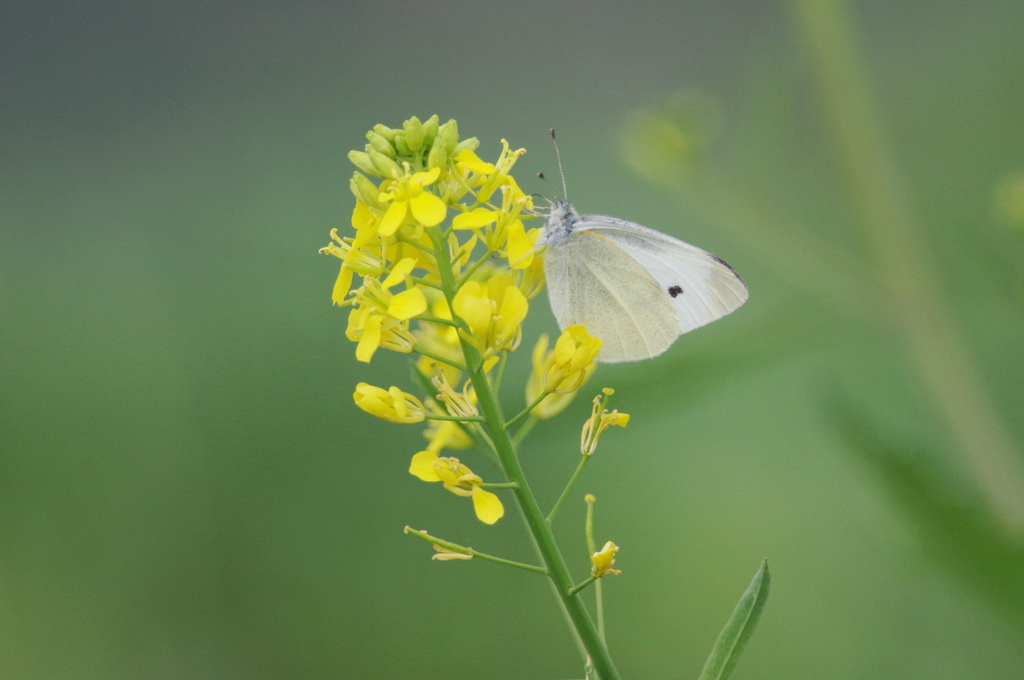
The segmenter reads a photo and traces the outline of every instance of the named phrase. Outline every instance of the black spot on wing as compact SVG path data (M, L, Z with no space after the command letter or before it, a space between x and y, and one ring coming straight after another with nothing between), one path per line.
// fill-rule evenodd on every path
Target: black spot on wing
M674 285L668 288L668 292L670 296L674 298L683 293L683 288L677 285Z

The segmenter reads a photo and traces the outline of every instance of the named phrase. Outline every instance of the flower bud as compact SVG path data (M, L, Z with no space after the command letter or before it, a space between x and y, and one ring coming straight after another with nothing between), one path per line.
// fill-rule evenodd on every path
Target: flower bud
M358 169L364 173L377 176L379 174L370 159L368 155L364 152L353 150L348 153L348 158Z
M428 146L432 144L437 136L439 127L437 114L433 114L428 120L423 123L424 141L424 146Z
M394 144L399 155L404 156L411 156L414 154L408 145L406 136L403 132L399 131L396 135Z
M429 169L439 168L446 171L448 163L449 156L445 147L439 136L437 137L431 147L428 156L427 164Z
M423 147L424 139L424 132L423 125L417 117L414 116L405 122L403 126L405 133L405 142L411 152L415 153Z
M479 147L480 143L479 139L475 137L471 137L461 141L457 145L455 151L456 154L464 150L475 151Z
M373 127L373 131L379 135L383 137L389 142L393 142L395 135L395 130L389 127L382 124L378 124Z
M396 155L396 151L392 143L385 137L373 131L367 131L366 137L372 147L382 154L383 154L390 158L394 158Z
M443 145L444 149L449 156L453 156L458 143L458 128L457 123L453 118L439 128L438 139L435 144L439 143Z
M360 172L354 172L350 184L350 189L355 197L367 205L378 209L383 210L384 208L379 199L380 191L375 183Z
M402 175L402 171L399 165L391 158L371 146L367 146L367 153L372 163L382 177L391 178ZM395 154L393 148L391 153Z

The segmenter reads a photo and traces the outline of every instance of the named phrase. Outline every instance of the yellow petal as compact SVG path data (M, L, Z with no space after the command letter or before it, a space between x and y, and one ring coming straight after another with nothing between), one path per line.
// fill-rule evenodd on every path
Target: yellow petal
M504 515L504 508L499 498L494 494L483 489L478 486L473 486L472 498L475 511L478 519L487 524L493 524Z
M363 229L371 225L374 217L366 204L360 200L357 200L352 217L352 226L358 230Z
M504 294L499 312L501 332L503 336L510 337L514 334L516 329L525 318L528 312L528 302L524 294L518 288L508 287Z
M353 277L353 272L343 264L335 283L332 293L332 300L334 304L339 305L343 303L350 289Z
M413 174L410 181L414 184L421 186L426 186L435 183L440 175L440 167L435 167L430 170Z
M428 227L437 225L445 219L446 215L447 207L441 199L432 193L427 192L423 192L411 199L408 204L413 217L421 224ZM382 224L381 233L384 233Z
M389 396L394 409L396 418L401 420L407 418L408 410L404 397L404 393L396 386L391 386L388 391Z
M436 472L436 464L440 462L439 457L429 451L421 451L413 456L409 469L409 472L420 479L427 482L436 482L441 481Z
M459 291L453 300L453 305L455 313L468 323L474 336L478 339L485 339L490 325L492 314L491 301L484 296L484 289L480 283L473 281L468 281Z
M471 149L464 149L455 156L455 160L460 169L481 174L489 174L495 171L495 166L482 160Z
M484 208L478 208L471 211L459 214L453 220L452 225L455 230L480 228L490 223L494 222L498 219L498 215L495 211Z
M417 288L412 288L393 296L387 310L389 315L395 318L403 321L414 317L426 311L427 307L427 301L422 291Z
M383 236L390 236L394 234L402 224L405 218L407 210L407 203L403 201L394 201L389 206L382 220L378 230L379 234Z
M416 258L408 257L402 259L394 265L390 273L382 283L383 288L389 289L407 278L416 264Z
M369 363L380 343L381 335L381 318L375 315L368 318L362 328L362 334L359 340L356 351L356 357L358 361Z
M387 408L386 404L387 392L380 388L361 381L357 385L353 397L355 404L363 410L374 415L384 412Z
M521 220L516 220L509 224L507 236L506 255L509 264L512 269L526 269L533 263L533 250L540 233L540 229L532 229L528 234L525 230Z

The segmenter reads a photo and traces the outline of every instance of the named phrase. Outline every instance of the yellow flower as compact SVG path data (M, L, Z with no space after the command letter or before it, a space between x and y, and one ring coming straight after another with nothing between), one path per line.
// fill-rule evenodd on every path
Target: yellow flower
M574 391L583 385L596 368L596 358L602 345L602 341L589 335L583 325L575 325L567 327L557 341L553 352L546 362L544 369L544 391L558 393Z
M408 352L415 346L415 340L408 329L408 320L426 311L427 301L423 291L416 285L398 293L393 293L389 290L406 279L416 263L413 258L404 258L393 267L391 272L382 283L373 277L365 277L363 285L355 295L353 310L350 314L346 337L359 343L356 354L358 360L369 362L378 347L385 346L385 340L393 341L388 348ZM385 338L386 330L397 335L397 343L395 337Z
M411 474L426 482L443 482L445 489L457 495L472 498L477 517L486 524L493 524L504 515L504 508L499 498L494 494L480 487L482 480L456 458L446 457L438 457L434 452L422 451L413 456L409 470Z
M585 422L581 435L581 453L585 456L591 455L595 452L600 434L610 426L626 427L630 418L628 414L621 413L616 410L610 411L602 408L603 399L600 395L594 398L591 417ZM613 391L606 388L605 394L609 396Z
M612 568L619 547L611 541L607 541L599 552L593 553L591 560L593 565L592 570L592 575L598 578L600 578L607 574L620 574L621 571Z
M450 416L461 417L475 417L479 415L478 411L475 405L476 399L475 391L473 391L471 382L467 380L463 388L462 393L456 392L448 382L444 374L440 373L431 379L432 384L438 389L437 401L443 402Z
M495 352L504 349L515 350L521 338L521 323L529 310L526 296L514 285L512 275L496 274L484 282L470 281L465 283L453 299L454 310L469 326L473 344L486 352Z
M320 250L320 254L331 254L342 260L342 265L332 293L332 300L337 306L344 303L352 284L353 273L358 273L363 276L379 276L384 272L386 264L381 252L381 243L376 234L379 219L374 216L365 203L357 200L352 219L352 225L357 229L354 237L341 238L336 228L331 231L332 243Z
M567 327L559 338L553 351L547 351L548 339L545 334L540 337L532 355L533 369L527 383L526 392L527 404L531 404L545 392L551 394L532 410L532 416L543 419L550 418L566 408L579 388L586 382L596 369L596 357L601 347L602 341L589 335L581 324Z
M444 220L447 212L447 207L441 199L423 188L436 182L440 174L440 168L435 168L429 171L410 174L407 168L406 175L384 183L382 187L388 184L388 189L380 194L379 201L390 203L381 221L379 233L385 236L393 235L410 217L418 224L428 227L435 226Z
M553 352L548 353L549 337L545 334L541 334L532 353L532 361L533 369L527 381L526 390L526 401L527 405L531 404L544 393L544 379L545 365ZM576 395L575 391L558 394L550 394L539 403L531 412L532 416L541 419L549 419L560 413L572 402Z
M378 348L383 348L402 353L411 353L417 345L417 341L408 328L408 322L392 318L372 307L354 307L350 312L345 336L350 340L357 343L356 356L358 361L369 363Z
M525 149L519 149L511 152L507 140L502 140L503 149L498 160L494 165L494 169L481 185L477 193L477 201L482 204L489 201L494 191L498 190L501 185L506 184L511 169L520 156L526 153Z
M353 396L356 405L363 410L384 420L396 423L413 423L422 422L425 418L423 405L416 397L393 386L386 390L360 381Z

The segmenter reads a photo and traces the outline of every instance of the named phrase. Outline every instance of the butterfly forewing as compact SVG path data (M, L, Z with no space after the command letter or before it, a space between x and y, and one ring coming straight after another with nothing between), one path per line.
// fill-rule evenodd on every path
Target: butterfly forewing
M678 333L684 333L711 322L733 311L745 302L748 296L747 288L738 275L722 260L703 250L641 225L612 217L600 215L583 215L581 220L573 225L574 231L585 230L604 237L632 258L657 281L660 290L676 311L678 318Z
M574 229L572 234L557 248L549 248L544 255L548 291L552 309L562 329L574 324L584 324L591 335L602 339L603 346L598 359L603 362L633 361L653 357L665 351L680 333L679 325L672 299L654 275L647 273L638 261L604 234Z

